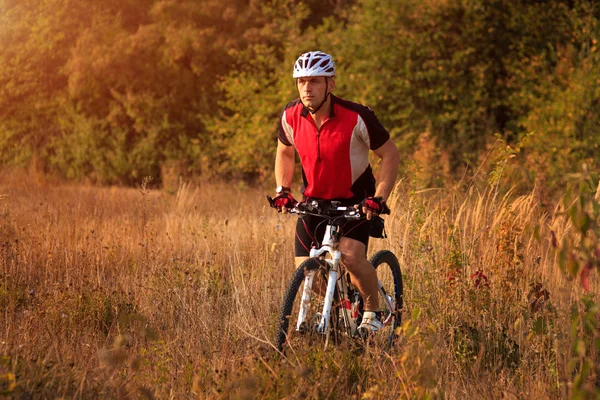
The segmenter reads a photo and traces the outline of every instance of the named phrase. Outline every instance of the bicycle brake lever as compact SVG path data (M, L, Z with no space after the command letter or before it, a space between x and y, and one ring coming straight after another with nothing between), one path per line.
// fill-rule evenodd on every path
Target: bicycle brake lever
M348 215L353 218L358 219L359 219L363 218L364 214L362 213L360 209L356 209L354 210L349 212Z
M383 208L380 214L384 214L388 215L391 214L391 210L384 201L383 206Z

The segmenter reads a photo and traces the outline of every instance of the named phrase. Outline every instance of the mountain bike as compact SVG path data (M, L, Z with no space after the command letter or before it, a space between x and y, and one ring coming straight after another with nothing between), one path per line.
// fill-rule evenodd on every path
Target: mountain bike
M311 343L318 342L327 347L331 342L338 343L345 338L357 339L361 337L357 329L361 322L364 304L361 294L351 281L350 276L344 269L339 248L340 232L340 223L347 219L361 219L366 217L360 210L351 207L345 207L334 201L310 201L306 203L300 203L287 211L293 214L304 215L313 215L322 217L327 225L320 247L311 249L309 258L298 267L291 279L283 299L280 315L277 322L276 345L278 350L283 353L287 349L307 342ZM401 313L403 305L403 286L400 265L395 255L386 249L374 254L370 260L378 275L379 287L378 304L383 313L382 320L385 326L373 336L383 340L386 347L391 347L397 334L396 329L401 324ZM324 295L312 287L320 278L327 285Z

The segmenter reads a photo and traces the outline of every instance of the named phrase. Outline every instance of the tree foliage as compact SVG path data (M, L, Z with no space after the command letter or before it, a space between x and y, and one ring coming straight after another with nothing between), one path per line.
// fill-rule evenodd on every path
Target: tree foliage
M0 2L0 163L23 165L39 159L47 170L71 179L90 179L95 182L132 184L147 175L160 176L160 166L170 160L180 160L191 174L270 177L276 140L277 119L284 105L296 96L291 71L295 58L304 51L319 49L333 54L338 68L337 94L372 107L406 155L417 150L424 133L433 140L437 152L445 154L451 171L462 171L464 165L476 165L498 134L520 151L515 159L530 185L560 186L565 172L584 162L593 167L598 161L599 84L597 43L599 10L594 1L463 0L459 1L414 0L298 1L290 0L202 0L99 0L27 0Z

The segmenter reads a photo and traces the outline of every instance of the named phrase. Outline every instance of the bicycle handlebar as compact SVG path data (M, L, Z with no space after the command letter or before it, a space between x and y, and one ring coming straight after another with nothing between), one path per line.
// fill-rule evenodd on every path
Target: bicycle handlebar
M343 217L349 219L361 219L365 218L365 214L359 209L355 208L352 206L341 206L341 201L329 201L325 200L321 201L313 200L306 202L299 202L293 207L288 209L289 213L303 215L311 215L323 217ZM274 201L268 194L267 199L272 207L275 208Z

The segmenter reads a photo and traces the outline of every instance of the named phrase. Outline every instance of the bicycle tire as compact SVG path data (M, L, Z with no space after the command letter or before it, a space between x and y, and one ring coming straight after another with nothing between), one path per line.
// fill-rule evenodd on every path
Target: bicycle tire
M396 329L401 324L403 304L403 283L400 264L396 256L390 250L380 250L371 257L370 262L377 271L377 274L383 286L386 293L391 296L394 300L395 309L390 312L393 320L386 328L389 332L386 345L391 348L394 340L397 336ZM381 310L385 309L383 299L379 299ZM385 266L389 267L386 270Z
M303 285L306 274L311 271L321 269L324 275L328 272L316 258L309 258L300 265L296 270L291 279L283 299L281 310L277 323L276 344L278 350L283 353L286 347L288 347L294 336L301 336L296 333L294 328L290 329L290 319L293 324L296 320L298 307L301 300ZM339 320L338 315L339 311L337 307L332 307L330 318L329 335L330 340L337 341L337 330L335 326ZM304 336L300 339L309 343L316 340L324 343L325 339L325 335L310 331L309 326L309 332L305 332L300 335ZM314 301L309 306L308 318L311 312L320 313L322 308L322 298L313 292ZM316 319L311 322L316 322ZM310 306L313 306L311 310Z

